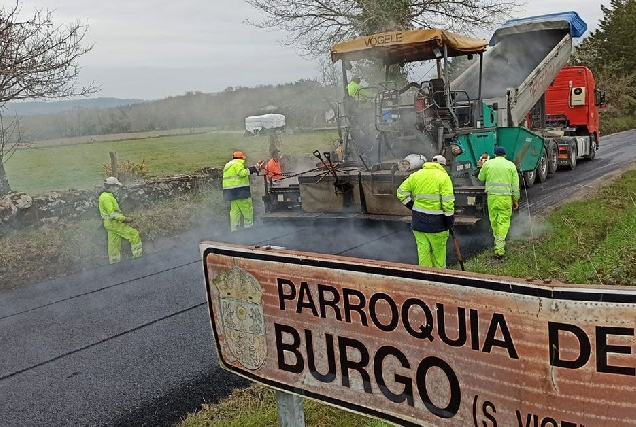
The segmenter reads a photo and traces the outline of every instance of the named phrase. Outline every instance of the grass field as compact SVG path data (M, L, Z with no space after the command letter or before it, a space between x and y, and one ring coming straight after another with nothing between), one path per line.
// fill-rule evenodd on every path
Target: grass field
M90 141L68 145L42 146L18 151L5 165L6 170L12 189L30 194L39 194L54 190L86 189L101 185L103 178L103 165L110 164L109 152L117 152L119 160L137 163L144 161L151 176L163 176L182 173L190 173L202 167L222 167L231 157L231 153L236 150L242 150L247 156L248 165L260 159L268 160L269 137L244 137L242 133L230 132L203 132L178 135L168 135L149 138L102 141ZM333 149L338 135L334 132L319 132L294 135L281 135L281 151L285 155L311 154L315 149L324 150Z
M614 285L636 285L636 244L633 237L636 232L636 170L629 170L608 185L599 189L593 197L567 204L557 209L545 218L535 218L535 235L511 240L507 245L507 258L505 263L493 262L490 250L466 262L466 270L476 272L525 278L530 277L537 279L556 279L563 282ZM518 215L528 215L521 211Z
M255 385L246 389L240 389L235 391L219 405L204 405L203 410L195 414L191 414L179 427L278 427L278 423L275 393L273 389L259 385ZM394 425L375 419L349 412L305 398L303 403L306 427L390 427Z

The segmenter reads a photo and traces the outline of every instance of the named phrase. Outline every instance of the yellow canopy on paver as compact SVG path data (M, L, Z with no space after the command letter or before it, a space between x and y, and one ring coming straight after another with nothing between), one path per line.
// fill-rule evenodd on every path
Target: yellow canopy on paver
M443 46L446 45L449 57L453 57L477 53L485 51L488 44L487 40L468 37L440 29L420 29L378 33L335 44L331 49L331 58L334 63L341 59L345 59L351 61L375 58L382 59L387 64L405 63L428 60L438 58L443 54Z

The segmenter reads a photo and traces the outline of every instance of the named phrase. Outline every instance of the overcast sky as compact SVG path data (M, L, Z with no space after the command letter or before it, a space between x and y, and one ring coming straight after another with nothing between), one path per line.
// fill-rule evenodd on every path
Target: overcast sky
M80 83L93 81L103 89L95 96L126 98L158 99L183 94L188 91L217 92L229 86L249 86L289 82L304 78L314 78L319 75L318 62L302 58L294 48L280 45L286 33L258 29L244 23L245 18L259 20L258 12L240 0L22 0L22 11L26 14L37 8L47 8L52 11L54 21L60 24L78 21L89 26L88 43L94 43L94 49L81 59ZM601 16L600 3L608 4L610 0L535 0L529 2L517 16L525 16L574 10L588 23L588 32L596 27Z

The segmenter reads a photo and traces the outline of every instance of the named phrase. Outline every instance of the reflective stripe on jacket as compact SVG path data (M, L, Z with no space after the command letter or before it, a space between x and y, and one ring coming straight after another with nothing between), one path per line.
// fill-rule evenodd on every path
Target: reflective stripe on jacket
M114 220L122 222L126 218L121 212L117 202L113 194L109 191L105 191L100 194L99 198L98 203L100 214L103 220Z
M248 198L251 197L249 177L251 171L245 167L245 159L233 159L224 166L222 183L223 187L223 194L224 200L229 201Z
M399 187L397 191L397 197L405 206L413 200L412 217L412 230L431 233L441 232L448 229L444 216L454 216L454 204L455 199L453 187L450 177L442 165L432 162L426 162L420 170L410 175Z
M514 201L518 201L520 197L519 186L519 176L515 164L507 159L503 156L498 156L493 159L486 161L481 168L478 177L480 181L485 182L485 191L490 195L512 196Z

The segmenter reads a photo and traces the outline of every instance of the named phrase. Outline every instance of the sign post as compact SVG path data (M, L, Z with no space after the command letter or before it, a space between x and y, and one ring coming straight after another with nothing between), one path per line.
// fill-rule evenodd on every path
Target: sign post
M276 393L279 427L304 427L305 425L304 414L302 400L300 397L289 393L277 390Z
M211 324L221 367L239 375L296 396L279 393L279 408L299 419L300 406L286 403L303 395L342 408L408 426L520 426L557 427L627 426L636 424L636 341L633 334L636 321L636 291L628 288L598 286L548 285L457 271L424 269L418 266L308 253L206 242L201 245Z

